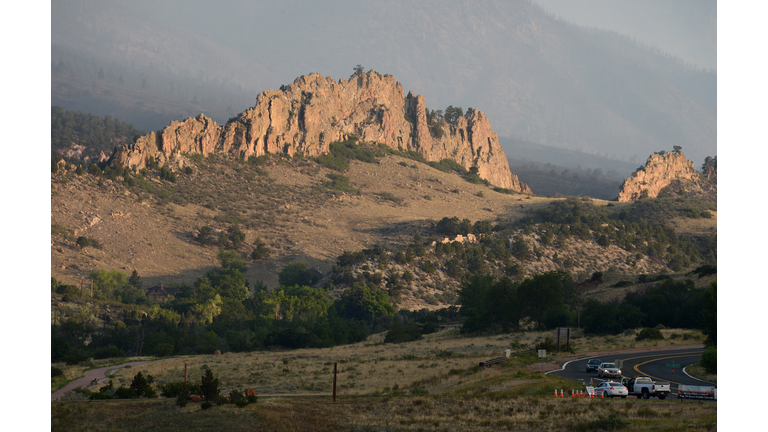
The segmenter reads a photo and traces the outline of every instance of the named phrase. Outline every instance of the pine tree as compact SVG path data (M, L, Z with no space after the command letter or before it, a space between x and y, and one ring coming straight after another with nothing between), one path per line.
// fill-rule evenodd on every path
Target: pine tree
M139 289L141 288L143 283L142 282L140 277L137 271L134 269L131 275L128 280L128 283L134 287Z
M200 390L204 397L206 401L211 401L215 400L219 393L219 382L218 378L214 378L213 374L210 368L206 367L206 371L204 376L202 377Z

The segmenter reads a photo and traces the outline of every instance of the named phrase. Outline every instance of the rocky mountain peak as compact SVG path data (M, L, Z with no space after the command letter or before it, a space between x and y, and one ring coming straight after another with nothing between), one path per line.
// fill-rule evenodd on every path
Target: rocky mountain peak
M701 175L693 168L693 162L687 159L684 153L679 151L667 152L662 151L653 154L647 160L644 166L640 167L633 175L623 181L618 198L619 202L635 201L641 198L656 198L662 190L676 181L687 180L696 183L701 182Z
M382 75L374 70L336 81L316 73L298 77L293 83L276 90L268 90L258 95L256 104L221 126L203 114L181 121L174 121L164 129L141 137L134 143L120 147L112 156L112 165L144 167L151 156L161 164L183 165L182 153L199 153L204 155L220 152L246 157L276 153L295 154L315 157L328 152L330 143L343 140L354 135L367 142L383 143L395 149L417 151L429 161L439 161L446 158L452 159L468 169L475 167L479 176L496 186L530 194L531 190L510 171L506 156L499 143L498 136L491 128L489 121L482 111L471 109L451 122L430 116L423 95L405 95L401 84L391 75Z

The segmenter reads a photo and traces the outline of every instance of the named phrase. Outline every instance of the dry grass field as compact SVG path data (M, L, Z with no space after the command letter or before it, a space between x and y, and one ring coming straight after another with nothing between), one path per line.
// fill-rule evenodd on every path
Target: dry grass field
M215 406L205 412L194 402L180 409L173 399L126 401L61 402L52 404L52 430L246 430L289 431L294 430L379 431L572 430L591 430L625 421L628 430L716 430L717 403L687 401L682 404L653 400L554 399L553 388L575 389L575 383L555 376L542 375L539 360L534 354L522 354L491 368L479 368L478 362L500 356L504 349L520 350L551 336L551 332L528 332L481 337L462 337L454 330L444 330L418 341L401 344L382 344L383 335L375 335L363 343L324 349L306 349L276 352L226 353L219 356L191 356L156 364L115 370L111 377L116 385L129 383L136 372L153 375L158 383L182 380L185 362L190 382L200 382L202 365L208 366L221 381L223 395L234 389L254 388L261 397L257 403L240 409L233 405ZM644 347L697 344L704 339L698 331L664 329L665 340L660 342L635 342L629 333L609 338L574 336L572 347L576 353L552 358L545 370L557 367L565 360L598 352L609 342L612 347L629 349ZM331 401L333 362L338 364L337 403ZM263 395L298 396L291 398L270 398Z
M337 393L345 395L364 395L391 394L394 387L408 391L421 386L430 393L440 393L472 387L475 380L481 377L475 369L479 362L502 356L505 349L510 349L514 352L528 349L548 337L554 337L553 332L526 332L474 337L461 337L456 329L447 329L426 336L421 340L400 344L382 344L385 333L373 335L366 341L355 344L324 348L242 353L225 353L221 355L189 356L139 368L124 368L116 370L113 376L114 384L129 383L138 371L154 376L159 384L182 380L186 362L189 381L199 382L202 375L201 367L206 364L218 377L225 393L232 389L255 388L258 394L304 394L331 393L333 373L333 363L337 363ZM564 354L551 360L557 362L585 355L580 353L600 352L608 344L615 350L664 346L701 344L705 337L697 330L663 329L664 341L634 341L635 332L606 337L575 335L571 340L571 348L576 354ZM538 359L532 360L525 358L516 366L525 367L532 362L538 364ZM522 384L509 383L504 386Z
M655 400L621 399L614 400L557 398L541 396L509 395L494 397L480 395L345 397L334 402L329 398L301 398L261 399L255 404L240 408L231 405L215 406L208 410L201 410L198 403L181 408L171 399L124 401L65 402L52 405L52 431L86 430L101 431L139 430L148 431L205 431L216 430L239 431L491 431L505 430L526 431L566 431L617 430L617 424L624 424L625 431L706 431L717 430L717 402L688 401L680 404Z

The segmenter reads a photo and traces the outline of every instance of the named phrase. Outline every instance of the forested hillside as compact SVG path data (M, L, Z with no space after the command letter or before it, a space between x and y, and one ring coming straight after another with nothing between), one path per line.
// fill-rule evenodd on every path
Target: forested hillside
M102 117L77 111L68 110L54 105L51 109L51 147L52 157L60 157L71 163L79 164L89 162L97 162L102 151L107 158L111 155L115 147L133 141L134 137L143 135L147 132L137 129L131 124L119 120L109 115Z

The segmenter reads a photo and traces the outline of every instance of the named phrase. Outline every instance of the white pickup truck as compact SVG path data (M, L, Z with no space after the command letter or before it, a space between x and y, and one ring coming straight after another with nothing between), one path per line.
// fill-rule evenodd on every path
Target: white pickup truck
M669 382L658 381L654 382L650 377L637 377L633 378L624 378L620 381L627 387L629 396L635 396L639 398L648 399L651 397L657 397L660 399L665 399L670 392L670 386Z

